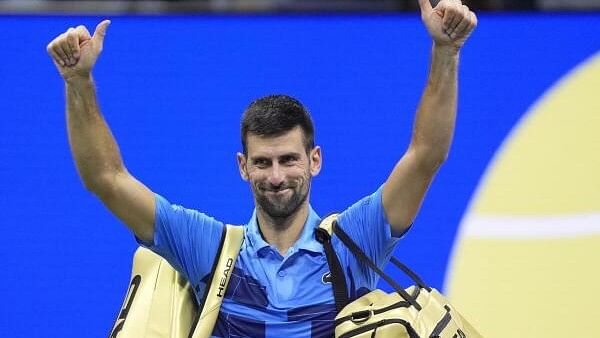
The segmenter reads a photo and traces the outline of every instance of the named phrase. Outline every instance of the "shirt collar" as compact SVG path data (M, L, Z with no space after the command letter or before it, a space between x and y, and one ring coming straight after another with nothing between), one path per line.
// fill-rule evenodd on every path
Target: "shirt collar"
M323 253L323 247L316 239L314 233L321 220L318 214L314 211L310 205L307 219L303 227L303 229L298 240L293 245L294 250L304 250L316 253ZM249 243L248 249L254 254L255 254L264 249L270 247L270 244L263 239L258 226L258 222L256 214L256 210L255 208L247 225L246 239Z

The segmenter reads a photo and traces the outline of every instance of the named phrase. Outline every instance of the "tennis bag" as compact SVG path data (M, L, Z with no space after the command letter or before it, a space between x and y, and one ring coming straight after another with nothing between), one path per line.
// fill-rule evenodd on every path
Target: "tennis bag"
M336 224L337 213L324 218L316 232L317 240L324 245L327 260L331 271L335 302L338 313L335 319L335 337L341 338L354 337L358 338L367 337L420 338L479 338L483 337L469 324L455 308L451 306L447 299L435 289L428 286L411 270L393 256L391 262L409 276L417 284L405 289L403 288L380 269L371 259L367 257L351 238ZM349 301L345 278L338 258L333 249L330 238L334 234L339 238L361 262L373 270L397 291L389 294L377 289L351 302Z
M228 283L243 240L243 227L228 225L223 228L218 253L214 261L202 304L198 305L192 288L186 278L179 273L164 259L146 248L141 247L135 252L130 283L123 305L110 333L108 338L206 338L210 336L218 316L224 293Z

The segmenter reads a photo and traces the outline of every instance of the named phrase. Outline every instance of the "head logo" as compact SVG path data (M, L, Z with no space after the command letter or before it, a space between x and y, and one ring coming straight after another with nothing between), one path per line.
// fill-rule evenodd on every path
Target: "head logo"
M225 286L227 282L229 275L229 273L233 264L233 258L228 258L226 264L225 263L225 268L222 273L222 277L220 279L218 286L218 290L217 297L218 297L222 298L225 290Z

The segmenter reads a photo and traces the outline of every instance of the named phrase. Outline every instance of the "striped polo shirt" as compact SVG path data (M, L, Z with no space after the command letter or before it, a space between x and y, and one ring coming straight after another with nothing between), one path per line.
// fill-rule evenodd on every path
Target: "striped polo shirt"
M328 266L322 245L315 238L315 230L321 219L311 207L300 237L284 255L264 240L260 233L255 210L245 227L243 244L234 268L212 336L217 337L273 337L300 338L333 337L333 322L336 314ZM198 211L171 204L160 195L156 195L156 223L153 243L141 243L164 258L190 281L199 300L202 296L217 252L224 223ZM397 242L397 238L392 237L390 227L386 220L381 199L382 186L376 192L362 199L339 214L338 223L381 268L387 263ZM375 288L379 277L369 269L358 262L343 244L334 237L332 241L335 250L345 271L351 299L357 298Z

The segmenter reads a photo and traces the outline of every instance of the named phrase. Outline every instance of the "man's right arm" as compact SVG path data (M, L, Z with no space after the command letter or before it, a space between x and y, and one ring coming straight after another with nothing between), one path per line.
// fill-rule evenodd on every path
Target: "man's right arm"
M80 176L86 188L98 196L107 207L134 232L137 237L145 242L152 242L154 233L155 209L155 196L152 191L132 176L125 167L117 144L98 107L95 87L91 73L94 64L101 51L104 38L109 21L103 21L97 27L93 36L82 26L70 29L56 38L48 45L47 49L65 82L67 107L67 125L70 147Z

